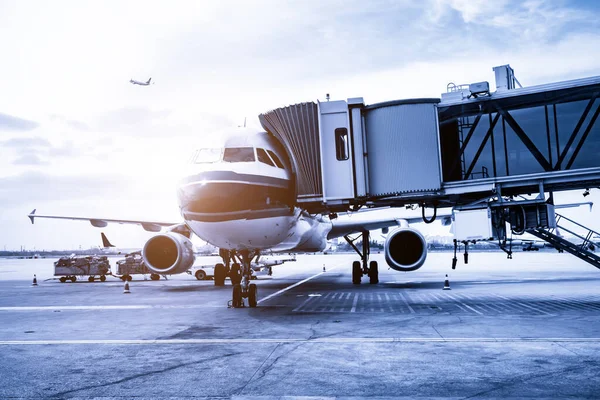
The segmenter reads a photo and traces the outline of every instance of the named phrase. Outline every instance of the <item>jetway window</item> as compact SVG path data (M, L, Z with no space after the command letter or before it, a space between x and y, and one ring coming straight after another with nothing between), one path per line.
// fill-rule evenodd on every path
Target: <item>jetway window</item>
M494 100L483 100L478 103L448 107L439 111L440 123L442 165L445 181L466 180L549 172L569 169L597 167L600 150L600 101L591 90L587 93L578 88L570 92L537 93L528 96Z
M276 154L272 151L271 150L267 150L268 153L271 157L277 166L279 168L284 169L284 165L283 164Z
M336 128L335 131L336 153L336 157L338 161L348 160L349 156L348 132L346 128Z
M224 151L223 161L228 162L255 162L254 148L250 147L241 147L239 148L226 148Z
M275 166L273 162L269 157L264 149L260 148L257 148L257 155L258 161L263 163L274 167Z

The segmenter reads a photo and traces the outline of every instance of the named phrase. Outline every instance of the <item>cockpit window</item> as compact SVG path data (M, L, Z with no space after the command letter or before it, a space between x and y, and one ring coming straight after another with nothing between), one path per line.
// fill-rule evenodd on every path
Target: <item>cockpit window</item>
M269 165L274 167L275 165L271 159L270 159L265 150L261 148L257 148L257 155L258 161Z
M277 166L279 168L284 169L284 165L283 164L276 154L272 151L271 150L267 150L268 153L271 157Z
M225 148L224 152L223 161L228 162L255 162L254 148L250 147L241 147L239 148Z
M220 161L222 153L222 149L216 148L206 148L197 150L193 158L192 162L197 164L204 163L212 163Z

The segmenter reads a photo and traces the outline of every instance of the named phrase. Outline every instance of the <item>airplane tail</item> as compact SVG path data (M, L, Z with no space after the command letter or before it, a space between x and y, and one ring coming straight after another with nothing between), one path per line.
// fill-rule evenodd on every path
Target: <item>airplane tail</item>
M105 248L114 247L116 246L112 245L103 232L101 232L101 236L104 249Z
M146 83L149 84L150 84L151 80L151 76Z

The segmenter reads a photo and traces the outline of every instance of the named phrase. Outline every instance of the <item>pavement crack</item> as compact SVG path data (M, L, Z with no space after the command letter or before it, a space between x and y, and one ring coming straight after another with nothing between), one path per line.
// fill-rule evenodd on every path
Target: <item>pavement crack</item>
M320 322L319 320L312 324L311 325L309 329L310 329L311 333L308 338L308 340L314 339L316 336L316 331L315 326L319 324Z
M440 338L445 339L441 334L436 328L435 325L431 324L433 325L431 325L432 327L440 337Z
M589 363L584 366L574 366L555 370L542 373L532 374L525 376L515 378L510 380L506 383L500 385L494 388L490 389L468 396L467 396L462 399L470 399L482 396L486 396L492 393L497 391L520 383L522 384L534 379L545 378L551 377L557 375L564 375L565 373L574 372L585 369L590 367Z
M553 343L555 344L571 353L579 357L582 357L582 355L568 348L562 344L557 342Z
M303 344L297 344L292 347L288 350L279 355L267 364L267 362L275 352L278 348L284 346L283 344L278 344L265 359L261 365L257 369L247 382L237 391L237 395L241 395L241 394L245 389L254 379L256 375L260 372L260 375L255 379L258 381L265 377L267 373L273 369L280 359L294 351Z
M183 367L219 360L242 354L243 353L230 353L219 356L204 359L192 362L179 364L159 370L150 371L130 376L114 381L106 383L91 385L57 393L52 395L51 397L63 396L82 391L87 390L107 387L120 384L126 382L143 377L144 377L171 371Z

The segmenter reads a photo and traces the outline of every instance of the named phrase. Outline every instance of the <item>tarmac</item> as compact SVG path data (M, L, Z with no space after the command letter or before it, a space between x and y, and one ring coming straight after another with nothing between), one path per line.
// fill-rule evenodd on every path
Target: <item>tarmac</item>
M129 283L131 294L123 294L124 282L110 276L106 282L61 283L52 279L52 260L0 260L0 399L208 399L302 399L505 398L600 398L600 271L567 254L551 252L517 253L511 261L501 252L470 254L469 264L459 263L456 270L450 270L452 253L431 253L422 269L404 274L387 268L382 254L372 255L379 262L380 284L371 286L365 276L361 285L351 284L351 265L355 255L299 255L296 261L273 267L273 276L257 279L259 298L258 308L228 309L232 286L215 287L212 281L198 281L185 273L155 282L138 275ZM452 290L442 290L446 273ZM38 286L32 286L33 273L37 275Z

